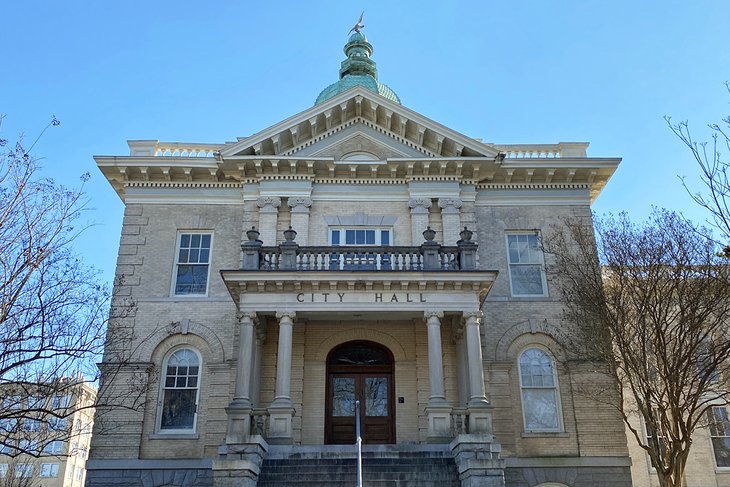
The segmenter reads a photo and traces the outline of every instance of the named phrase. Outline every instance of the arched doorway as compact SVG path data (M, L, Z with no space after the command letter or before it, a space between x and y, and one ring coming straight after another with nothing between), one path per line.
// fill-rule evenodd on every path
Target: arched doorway
M394 402L393 357L391 352L384 346L369 341L351 341L338 346L328 353L325 419L325 442L329 444L351 444L355 442L356 433L355 418L355 401L360 400L361 433L364 443L377 444L395 443L395 413Z

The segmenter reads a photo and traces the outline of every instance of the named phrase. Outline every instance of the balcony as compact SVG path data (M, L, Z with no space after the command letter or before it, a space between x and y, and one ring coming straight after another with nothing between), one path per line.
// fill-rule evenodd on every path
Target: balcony
M296 231L290 227L284 233L285 241L277 246L264 246L258 238L259 232L253 227L247 233L248 241L242 245L243 256L241 270L246 271L324 271L412 272L435 271L449 272L477 270L477 244L471 241L472 232L464 227L456 246L443 246L433 240L436 233L428 227L423 233L425 241L419 246L300 246L295 242Z

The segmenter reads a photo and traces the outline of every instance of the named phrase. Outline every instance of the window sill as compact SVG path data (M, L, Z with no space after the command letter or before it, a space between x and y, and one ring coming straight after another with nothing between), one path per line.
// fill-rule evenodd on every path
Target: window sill
M543 438L547 437L550 438L566 438L570 437L570 434L565 432L524 432L520 434L522 438Z
M155 433L149 435L148 438L150 440L195 440L199 439L199 435L196 433Z

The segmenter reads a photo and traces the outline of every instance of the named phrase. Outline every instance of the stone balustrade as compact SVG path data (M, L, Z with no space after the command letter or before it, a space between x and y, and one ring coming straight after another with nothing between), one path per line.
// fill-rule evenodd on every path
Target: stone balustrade
M429 228L423 232L426 239L421 246L299 246L294 240L296 233L291 227L284 232L286 240L278 246L264 246L259 237L259 233L254 227L247 232L248 242L243 244L242 270L275 271L447 271L477 270L476 256L477 244L471 241L472 233L465 227L456 246L443 246L433 241L435 232Z
M522 159L529 158L555 158L578 157L586 157L587 153L588 143L572 142L563 142L556 144L520 144L500 145L494 146L499 150L505 154L505 158L518 158Z

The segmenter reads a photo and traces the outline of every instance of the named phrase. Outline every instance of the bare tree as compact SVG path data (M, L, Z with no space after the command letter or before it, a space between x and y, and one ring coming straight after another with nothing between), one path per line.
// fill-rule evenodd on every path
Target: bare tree
M694 201L710 213L712 222L716 228L720 230L724 239L722 252L726 257L730 257L730 164L723 156L723 149L730 153L730 116L723 118L720 124L708 124L711 131L711 142L697 141L692 136L687 120L674 124L669 116L664 119L675 134L689 149L694 159L700 168L704 191L693 191L687 186L686 179L682 182ZM725 86L730 94L730 82L726 82Z
M597 221L594 233L589 221L570 221L563 227L555 229L544 243L546 252L553 255L550 270L566 304L567 333L561 338L576 360L594 364L614 378L611 391L596 391L586 384L584 392L609 403L619 411L635 441L648 453L662 487L681 487L694 430L708 424L711 407L727 405L729 399L727 385L730 357L730 267L725 259L717 254L716 244L678 214L665 210L655 210L648 222L641 225L632 224L626 215ZM639 416L644 422L648 435L631 419Z
M111 333L105 338L108 321L122 318L132 311L134 305L117 299L110 315L111 292L100 282L98 273L84 264L74 252L72 245L85 228L82 218L86 202L82 188L89 175L83 175L79 189L69 189L43 176L39 162L31 153L34 143L27 149L21 137L14 145L0 139L0 446L3 454L13 457L23 454L39 456L50 442L66 439L79 432L69 424L81 409L92 411L99 403L95 401L79 400L84 390L83 384L98 385L99 371L95 364L100 357L106 341L129 340L121 333ZM59 124L55 116L45 129ZM106 395L106 400L114 405L115 399ZM117 357L116 364L124 361L123 357Z

